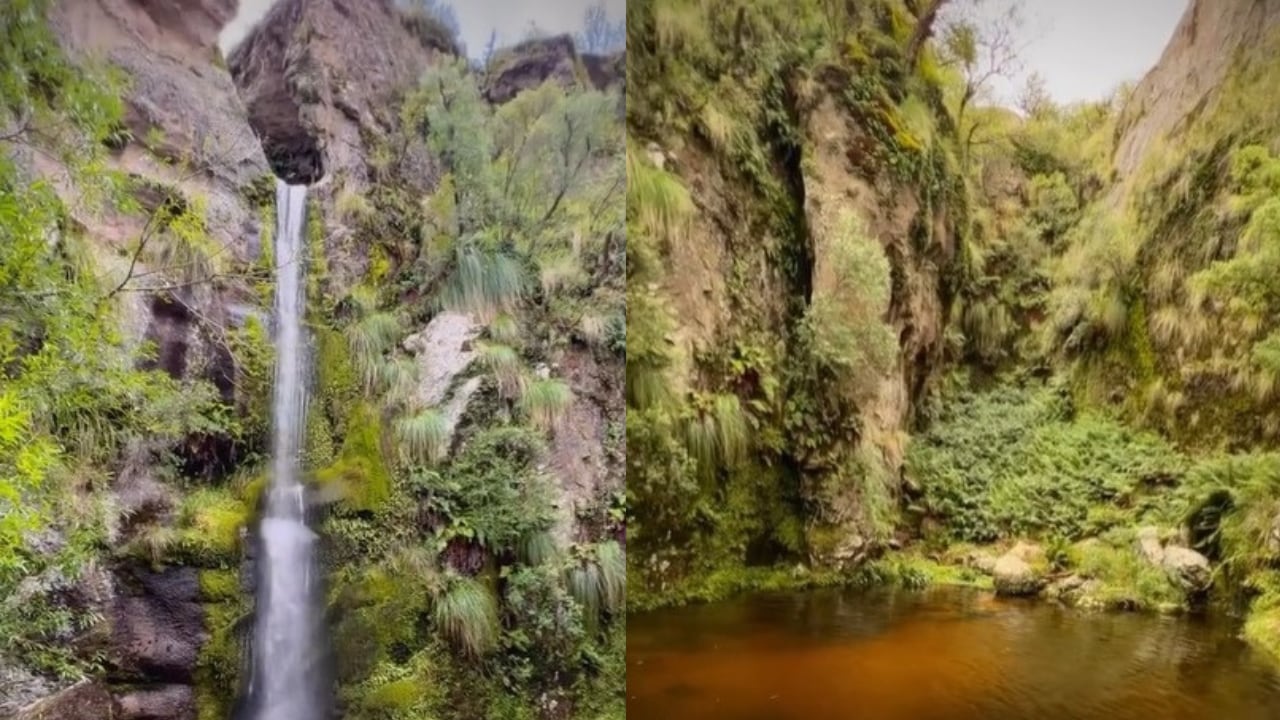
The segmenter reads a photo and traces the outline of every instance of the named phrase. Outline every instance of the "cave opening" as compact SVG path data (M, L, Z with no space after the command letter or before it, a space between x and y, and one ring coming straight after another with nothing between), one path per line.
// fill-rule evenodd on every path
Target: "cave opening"
M285 130L277 129L262 137L263 149L273 173L279 178L290 185L311 185L320 180L324 172L322 152L318 140L299 126Z

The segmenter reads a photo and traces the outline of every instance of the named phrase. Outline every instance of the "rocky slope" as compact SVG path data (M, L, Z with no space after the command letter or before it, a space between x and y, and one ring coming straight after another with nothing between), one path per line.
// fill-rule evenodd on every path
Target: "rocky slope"
M184 387L209 382L220 408L212 425L178 438L123 436L94 470L109 479L101 497L106 531L76 585L58 591L59 610L104 617L67 652L86 680L70 686L29 668L21 657L0 658L0 717L181 720L225 717L237 692L250 593L252 509L262 485L271 365L266 333L275 177L313 184L309 211L311 325L317 344L314 411L309 419L307 461L330 505L325 515L345 716L383 718L398 683L414 688L395 712L480 713L542 718L609 711L620 675L612 663L622 632L606 620L620 599L614 570L605 600L571 596L565 578L608 565L609 538L623 536L607 507L621 487L622 360L604 347L609 325L577 316L610 316L620 232L557 224L546 246L554 251L573 234L572 253L584 269L507 312L520 315L523 357L500 367L525 387L550 394L552 406L534 419L519 396L500 396L482 350L495 344L489 317L439 307L449 269L409 261L426 234L419 205L450 178L449 144L427 148L428 123L405 125L405 108L422 75L452 62L453 41L381 0L279 2L224 64L215 43L235 8L234 0L193 0L160 8L112 0L62 0L48 15L61 45L78 63L102 62L123 72L123 131L111 134L104 173L122 172L136 201L102 210L80 203L83 185L38 148L7 146L24 172L53 180L117 312L98 318L128 351L157 346L137 367L163 373ZM392 400L375 391L352 347L363 312L393 320L399 330L382 352L415 388L408 403L444 420L436 473L410 462ZM579 58L571 43L555 38L503 51L504 65L485 80L512 104L550 78L568 97L616 84L620 58ZM493 598L492 620L481 614L485 661L473 661L438 624L376 619L396 611L429 620L432 598L454 591ZM552 537L528 554L510 537L463 540L452 531L494 519ZM539 631L559 652L531 657L503 628L535 622L544 609L562 623ZM387 594L380 578L447 534L447 546L403 578L413 586ZM612 176L607 145L578 165L605 182ZM482 666L521 678L519 691L489 682ZM567 185L560 197L575 214L588 201ZM437 504L461 486L472 505ZM507 494L476 504L474 495L501 488ZM24 584L35 594L50 581L42 576ZM553 206L546 221L565 222Z

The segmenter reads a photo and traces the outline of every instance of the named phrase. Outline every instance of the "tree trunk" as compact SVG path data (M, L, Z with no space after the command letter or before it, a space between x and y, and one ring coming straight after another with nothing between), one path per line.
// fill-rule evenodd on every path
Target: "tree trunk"
M932 36L933 28L940 10L948 0L923 0L924 6L917 15L917 21L907 48L907 58L912 71L916 68L920 53L926 41Z

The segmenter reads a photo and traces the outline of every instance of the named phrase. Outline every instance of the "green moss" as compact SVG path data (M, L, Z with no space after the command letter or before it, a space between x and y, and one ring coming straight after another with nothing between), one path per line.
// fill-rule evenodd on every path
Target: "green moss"
M226 487L197 489L185 497L179 514L178 531L179 548L182 555L195 564L214 567L232 565L240 560L240 534L248 522L249 507Z
M209 638L201 648L196 667L196 703L198 720L223 720L230 716L230 711L239 687L239 676L241 668L242 638L247 619L247 601L243 599L237 601L207 603L202 606L205 616L205 627Z
M343 495L346 506L358 510L374 510L381 506L390 496L392 487L391 475L382 444L382 423L376 408L369 403L360 403L348 419L344 440L337 459L330 465L316 472L316 481L336 488Z
M261 271L273 274L273 269L275 265L274 236L276 221L276 213L274 205L264 205L259 208L260 242L258 261L258 267Z
M331 430L335 436L343 436L346 431L348 417L353 413L360 395L360 382L352 360L348 343L341 333L326 326L313 327L317 351L316 360L317 392L327 414Z
M303 454L303 466L309 470L325 467L333 463L335 456L335 449L331 429L327 415L321 403L312 403L307 409L305 436L305 446Z
M240 582L238 572L230 569L205 569L200 571L199 576L201 599L206 602L222 602L233 601L241 596Z

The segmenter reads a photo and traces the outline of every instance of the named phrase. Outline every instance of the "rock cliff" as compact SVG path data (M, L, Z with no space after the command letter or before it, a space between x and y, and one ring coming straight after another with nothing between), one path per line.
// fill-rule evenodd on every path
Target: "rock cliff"
M1222 90L1233 68L1265 52L1280 21L1280 3L1270 0L1192 0L1157 63L1136 86L1120 115L1115 160L1116 171L1123 177L1131 175L1151 152L1157 142L1187 127Z

